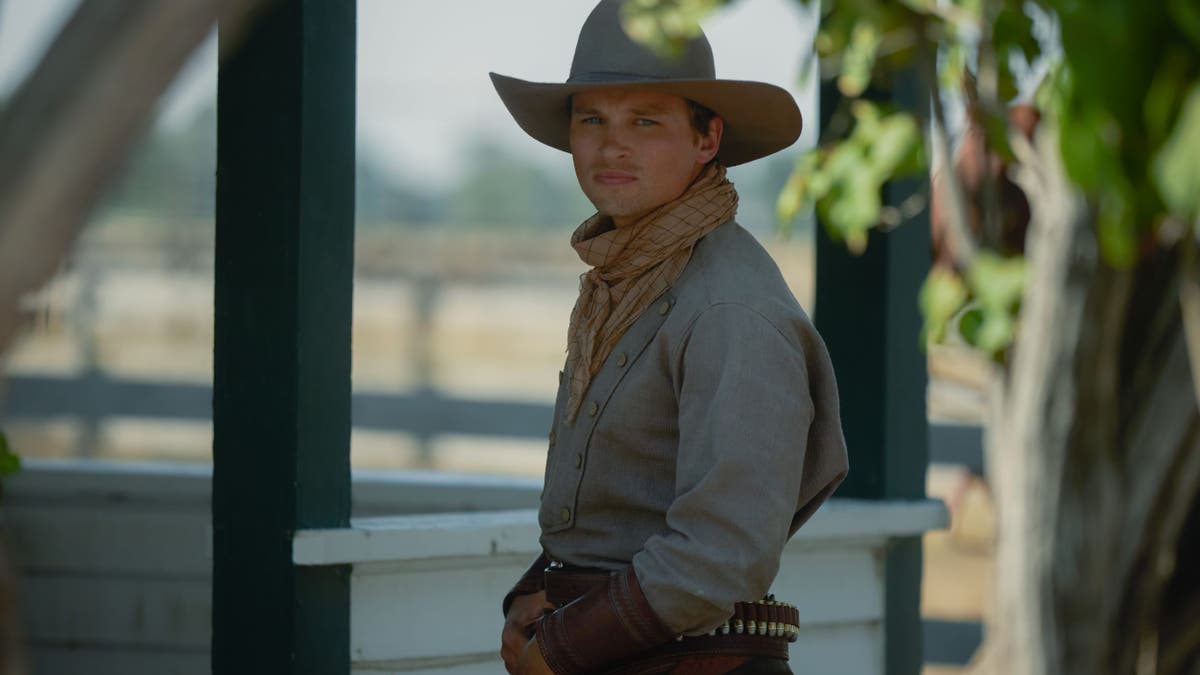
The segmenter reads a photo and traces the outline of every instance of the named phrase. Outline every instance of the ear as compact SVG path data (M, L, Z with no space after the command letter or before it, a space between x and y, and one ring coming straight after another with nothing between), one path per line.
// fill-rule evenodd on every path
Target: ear
M723 134L723 120L718 116L713 116L709 123L708 132L699 138L699 163L706 164L715 157L719 149Z

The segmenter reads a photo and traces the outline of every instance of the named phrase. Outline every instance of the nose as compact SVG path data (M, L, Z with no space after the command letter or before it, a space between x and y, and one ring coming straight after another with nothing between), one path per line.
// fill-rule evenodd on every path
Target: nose
M606 159L618 159L628 157L630 152L629 140L627 131L618 125L605 125L601 142L601 152Z

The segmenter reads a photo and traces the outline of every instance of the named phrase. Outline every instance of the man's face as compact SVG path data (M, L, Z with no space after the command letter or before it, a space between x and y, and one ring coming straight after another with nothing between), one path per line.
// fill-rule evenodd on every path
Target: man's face
M616 228L629 225L648 212L680 196L717 152L722 130L721 120L715 117L707 135L700 136L692 126L687 102L679 96L637 89L606 89L581 92L573 96L570 126L570 147L578 180L583 191L600 213L612 217Z

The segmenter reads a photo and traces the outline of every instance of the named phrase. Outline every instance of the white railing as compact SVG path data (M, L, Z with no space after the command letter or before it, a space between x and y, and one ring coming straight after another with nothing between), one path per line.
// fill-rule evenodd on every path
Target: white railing
M2 507L4 542L21 578L25 628L31 643L35 675L207 675L211 626L210 468L73 461L61 463L32 461L7 487ZM500 622L499 599L536 554L538 481L407 472L357 474L354 481L355 513L372 515L354 519L349 529L298 532L293 546L297 565L353 564L351 588L351 651L355 675L428 672L449 675L502 672L497 655ZM801 608L803 631L791 654L809 672L862 675L882 672L883 575L880 554L890 537L912 536L946 525L946 513L939 501L864 502L835 499L820 510L789 544L773 593Z

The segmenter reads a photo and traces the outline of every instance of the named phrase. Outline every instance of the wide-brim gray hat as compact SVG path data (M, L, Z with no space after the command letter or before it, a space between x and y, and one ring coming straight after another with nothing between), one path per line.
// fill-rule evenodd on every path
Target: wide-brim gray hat
M534 139L569 153L569 103L571 95L588 90L611 88L642 88L681 96L711 109L724 120L724 132L718 156L726 166L734 166L772 154L793 144L802 131L802 116L791 94L783 88L762 82L716 79L711 45L702 33L686 42L679 56L665 56L632 39L623 27L621 13L625 0L601 0L581 28L569 77L565 83L536 83L494 73L490 75L498 94L520 127Z

